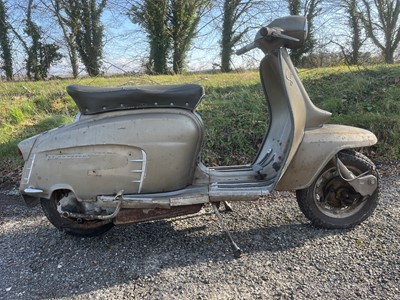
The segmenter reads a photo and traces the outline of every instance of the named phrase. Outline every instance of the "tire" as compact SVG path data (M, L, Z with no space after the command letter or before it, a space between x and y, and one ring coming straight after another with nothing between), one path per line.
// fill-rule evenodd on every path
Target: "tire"
M341 177L333 163L329 163L317 177L315 181L308 188L296 191L297 201L301 210L314 226L331 229L346 229L354 227L363 221L371 215L378 204L380 192L380 178L375 166L372 161L360 153L350 150L346 150L338 153L339 158L346 166L351 171L357 176L368 171L377 178L377 188L372 195L363 196L355 191L353 187Z
M50 199L41 198L41 205L44 212L51 224L61 231L74 236L83 237L91 237L100 235L111 229L114 225L112 221L108 220L86 220L71 218L66 218L61 216L57 209L57 205L60 200L69 192L67 191L55 191Z

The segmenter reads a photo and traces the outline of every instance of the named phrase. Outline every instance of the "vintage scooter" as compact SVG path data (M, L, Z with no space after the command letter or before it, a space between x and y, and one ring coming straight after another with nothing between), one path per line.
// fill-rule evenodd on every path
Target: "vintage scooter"
M17 146L25 161L20 188L20 193L28 205L34 205L40 201L46 216L55 227L68 233L80 236L93 236L109 230L112 226L174 217L198 212L204 204L210 203L223 226L218 204L225 201L255 200L276 190L296 190L299 207L314 225L327 228L348 228L356 225L371 215L377 205L379 192L379 176L373 162L350 148L371 146L377 142L376 136L367 130L341 125L326 125L331 114L316 107L308 97L286 50L301 47L306 39L307 25L305 18L296 15L277 19L257 32L254 42L239 50L236 54L242 54L254 48L260 48L265 54L260 66L260 75L270 114L268 129L262 144L253 162L249 165L209 168L203 165L199 159L203 143L204 125L195 109L204 94L203 87L194 84L163 86L100 87L68 86L67 90L80 109L80 113L73 123L48 131L23 141ZM241 251L231 239L236 255Z

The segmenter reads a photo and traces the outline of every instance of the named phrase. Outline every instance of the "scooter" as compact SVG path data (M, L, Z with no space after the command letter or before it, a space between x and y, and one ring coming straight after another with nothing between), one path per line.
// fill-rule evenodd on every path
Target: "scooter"
M325 228L350 228L360 223L373 213L379 199L379 176L375 166L367 157L350 149L374 145L377 141L375 134L363 129L339 125L326 125L332 114L316 107L311 101L286 50L302 47L307 36L307 21L301 16L291 16L277 19L257 32L254 42L237 51L238 56L258 47L265 55L260 64L260 77L270 114L269 125L261 146L252 163L248 165L208 168L199 160L203 143L204 127L201 117L195 110L204 94L203 87L193 84L162 86L98 87L71 85L66 89L81 110L73 123L48 131L20 142L18 148L25 162L19 190L27 205L32 206L40 202L46 216L55 227L69 234L80 236L92 236L104 233L114 225L137 223L197 213L207 203L211 204L223 228L227 232L236 256L240 256L240 250L225 227L217 204L222 202L229 208L229 201L243 201L256 200L276 190L295 190L300 209L314 225Z

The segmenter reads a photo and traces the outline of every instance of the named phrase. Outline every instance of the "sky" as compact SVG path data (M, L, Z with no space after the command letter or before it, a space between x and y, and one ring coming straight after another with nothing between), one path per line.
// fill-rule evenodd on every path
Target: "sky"
M136 71L140 70L143 59L147 57L148 47L146 36L142 29L137 25L132 23L131 20L120 12L114 15L107 11L103 17L103 23L110 25L105 27L107 37L113 37L109 42L106 38L104 51L105 57L104 61L115 65L123 69L127 68ZM188 54L187 61L187 69L191 71L208 69L207 70L215 68L220 62L219 52L220 54L219 42L221 33L219 29L220 24L213 20L219 12L214 11L210 17L202 19L198 27L199 31ZM249 64L254 67L254 60L249 57L241 58L235 57L232 63L238 67L243 67ZM243 42L250 42L250 35L254 36L257 30L253 30L252 32ZM110 66L110 72L114 71L118 72L118 68Z
M148 45L146 35L138 25L132 23L125 13L130 6L122 3L126 1L109 0L106 8L102 16L102 22L104 26L104 36L103 69L106 74L133 72L139 72L143 71L142 65L148 55ZM199 25L199 31L188 54L187 61L187 71L206 70L217 68L220 62L220 50L219 45L221 24L214 18L221 12L215 8L208 17L202 19ZM63 43L61 31L56 21L51 19L40 3L41 0L33 0L39 4L34 11L34 19L44 31L46 38L46 42L52 42ZM9 10L10 21L19 32L23 34L23 22L26 12L27 0L6 0ZM278 17L279 13L274 13L269 9L264 12L258 12L257 18L253 18L249 24L254 27L238 48L252 39L260 25L270 22L274 16ZM262 56L260 50L256 50L251 54L241 57L233 57L232 63L234 68L256 67L259 60ZM25 58L25 53L18 40L14 39L13 45L14 51L14 70L23 76L25 72L23 63ZM50 74L56 76L69 76L71 72L65 49L61 49L65 57L50 69ZM84 66L80 65L81 75L85 75Z
M126 1L109 0L102 17L102 21L104 25L104 36L103 69L106 74L137 72L143 71L142 65L148 54L148 45L146 35L138 25L132 23L125 12L130 8ZM201 20L198 34L194 41L187 58L187 71L208 70L218 67L220 60L219 56L220 50L219 46L221 21L217 17L221 11L215 8L208 17ZM347 38L347 29L343 26L339 10L327 10L325 16L317 20L316 27L316 35L320 43L324 45L326 49L336 51L335 46L330 40L344 42ZM246 43L250 42L261 25L266 25L275 18L287 15L287 4L283 1L268 1L265 3L275 3L274 7L263 6L249 19L247 24L252 28L237 48L241 47ZM63 43L61 32L56 21L48 17L48 12L41 9L39 4L35 10L34 18L42 28L49 42ZM27 0L6 0L9 8L10 22L16 27L18 31L23 32L23 21L26 10ZM238 57L234 55L232 59L233 68L256 68L262 56L261 50L255 50L248 54ZM25 54L18 41L14 40L15 71L23 75L25 71L23 64ZM65 57L62 61L51 67L50 71L51 75L60 76L69 76L71 72L68 60ZM81 64L81 75L85 74L84 68ZM369 48L374 48L370 43ZM40 0L34 0L40 4Z

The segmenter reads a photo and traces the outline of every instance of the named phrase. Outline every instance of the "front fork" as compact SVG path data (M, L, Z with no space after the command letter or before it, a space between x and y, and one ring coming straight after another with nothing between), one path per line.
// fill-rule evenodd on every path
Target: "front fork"
M345 165L339 158L336 153L335 161L338 172L341 178L350 184L354 189L357 192L363 196L371 196L376 190L378 185L378 181L377 177L372 174L368 174L372 171L370 170L365 172L357 176L345 166Z

